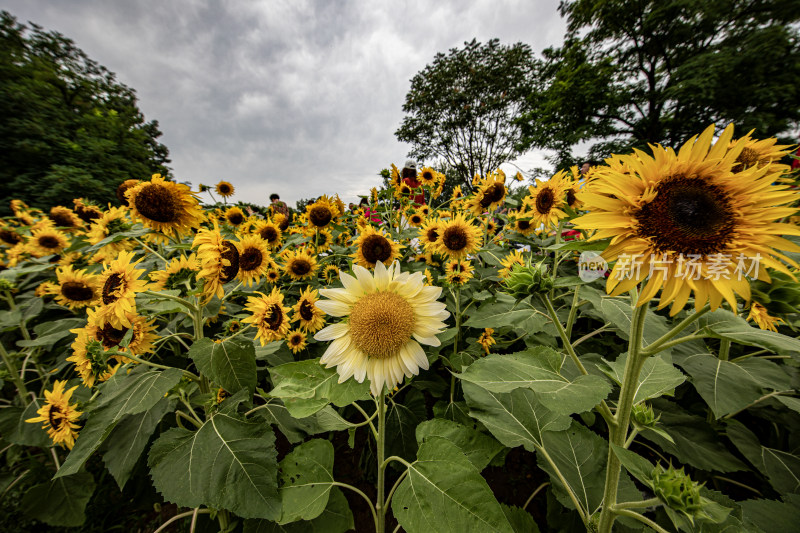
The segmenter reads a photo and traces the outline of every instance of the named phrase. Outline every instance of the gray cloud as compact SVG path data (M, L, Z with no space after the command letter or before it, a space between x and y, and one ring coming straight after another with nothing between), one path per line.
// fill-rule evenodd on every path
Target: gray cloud
M404 160L409 147L396 141L393 133L403 118L402 106L411 78L439 53L475 38L483 42L496 36L504 42L526 41L535 51L560 43L565 27L557 12L558 0L483 0L472 2L279 1L204 1L200 0L117 2L98 0L51 1L41 0L7 0L5 8L24 22L30 20L72 38L88 55L116 73L122 82L136 89L145 117L159 121L177 180L211 184L225 178L237 187L234 198L264 204L272 191L288 201L337 192L348 202L378 184L377 171ZM523 168L543 165L542 153L530 153L516 161Z

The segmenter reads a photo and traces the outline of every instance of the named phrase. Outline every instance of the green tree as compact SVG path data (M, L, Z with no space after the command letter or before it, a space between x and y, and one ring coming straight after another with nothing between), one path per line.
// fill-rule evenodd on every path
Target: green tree
M597 160L614 152L656 143L675 146L714 122L720 126L733 122L741 135L753 128L760 137L788 132L800 122L800 41L796 23L800 18L796 3L789 0L722 0L706 1L684 0L564 0L559 9L569 23L563 47L545 49L541 74L544 87L529 96L530 108L520 122L525 134L523 146L556 150L560 168L577 162L571 151L578 142L594 141L589 156Z
M34 206L45 209L58 204L72 206L72 198L82 196L99 203L116 202L115 191L119 183L129 178L146 179L155 172L169 177L167 148L156 140L161 134L156 121L146 122L138 106L134 90L116 81L115 75L89 58L69 39L56 32L46 32L37 24L21 25L10 13L3 11L0 15L0 117L0 216L11 213L8 204L11 198L19 198Z
M454 168L467 193L471 188L471 180L475 173L485 174L520 154L521 128L515 121L528 105L527 97L532 90L535 79L536 61L529 46L522 43L502 46L496 38L483 44L473 40L460 49L452 48L448 54L438 53L432 62L413 77L403 108L406 115L395 135L401 141L413 145L408 155L421 160L438 159L448 168Z

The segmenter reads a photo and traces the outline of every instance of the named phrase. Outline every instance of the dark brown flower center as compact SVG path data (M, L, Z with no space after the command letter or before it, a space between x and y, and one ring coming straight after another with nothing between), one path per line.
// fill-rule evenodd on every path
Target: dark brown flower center
M60 245L60 241L55 236L49 235L39 236L37 243L42 247L48 249L57 249Z
M52 208L49 214L49 218L58 226L65 227L75 227L75 220L71 217L69 212L63 209Z
M268 311L265 315L264 322L270 330L277 331L280 327L283 321L283 312L280 305L276 304L272 304Z
M220 280L224 283L231 281L238 273L240 266L240 260L239 253L235 245L229 241L223 239L222 244L223 250L221 253L221 257L229 262L229 265L222 267L220 276Z
M427 181L429 182L434 180L434 177L432 172L428 171L424 171L421 175L421 177L423 181Z
M302 300L299 308L299 312L300 316L303 320L307 322L311 321L314 317L314 305L306 299Z
M123 339L128 330L126 329L118 329L113 327L109 324L105 324L102 328L97 330L95 334L96 339L102 343L105 349L117 347Z
M291 346L299 346L302 342L304 339L304 335L301 333L296 333L291 336L289 341Z
M75 211L79 218L80 218L85 222L89 223L101 217L102 213L96 208L92 206L86 207L80 206L76 207Z
M323 227L327 225L332 219L333 215L331 211L327 206L323 205L315 205L311 207L309 214L309 219L311 223L318 227Z
M747 167L750 167L757 164L759 161L759 153L755 150L749 147L745 147L738 156L734 165L734 171L742 170Z
M548 187L545 187L537 194L535 203L536 211L541 214L548 214L553 206L555 201L555 197L554 193L552 189Z
M426 235L427 240L432 243L437 240L439 236L438 229L437 227L432 227L427 230Z
M119 295L114 294L122 284L122 276L118 273L113 273L105 281L102 291L102 297L103 303L107 305L112 303L119 299Z
M61 292L63 296L72 301L88 301L94 298L94 292L90 286L82 282L76 281L67 281L61 285Z
M3 228L4 229L0 229L0 240L8 244L13 245L17 244L22 240L20 235L12 230L7 229Z
M457 226L447 227L442 236L442 242L450 251L459 251L465 248L468 242L468 237L465 229Z
M179 202L166 186L156 183L147 184L136 194L134 202L136 208L141 215L156 222L167 223L177 221L180 215L180 207Z
M239 268L244 271L250 271L258 269L263 263L263 254L256 248L249 247L244 250L239 259Z
M267 226L261 229L260 234L261 238L268 242L268 243L273 244L278 238L278 233L273 226Z
M239 211L235 211L227 214L227 219L231 225L237 226L241 224L244 220L243 213L237 212Z
M685 255L698 254L703 256L722 252L726 244L733 238L736 221L729 196L721 187L707 182L701 178L689 178L679 175L667 178L657 185L655 199L642 206L634 215L637 222L637 234L651 241L657 253L677 252Z
M136 180L126 180L117 187L116 192L116 196L122 205L127 206L129 205L125 192L133 186L137 184Z
M218 186L218 191L220 194L227 195L231 193L231 187L226 183L220 183Z
M391 256L392 250L391 244L386 238L381 235L374 234L368 236L362 243L361 248L362 254L367 261L374 264L388 260Z
M299 258L292 261L290 265L290 271L296 276L304 276L308 274L312 269L311 264L308 260Z
M526 220L519 220L518 222L517 220L517 225L518 229L522 230L526 230L530 228L530 221Z
M485 208L489 207L493 203L500 202L504 198L505 194L505 188L503 184L495 182L488 187L484 192L483 196L480 202L480 205Z
M64 421L65 417L61 410L59 406L51 404L48 414L48 420L51 427L56 431L60 429Z
M567 206L572 207L576 204L577 200L577 197L573 189L572 190L571 188L567 190L566 197Z
M285 231L289 227L290 221L289 217L285 216L284 216L278 225L278 226L281 231Z

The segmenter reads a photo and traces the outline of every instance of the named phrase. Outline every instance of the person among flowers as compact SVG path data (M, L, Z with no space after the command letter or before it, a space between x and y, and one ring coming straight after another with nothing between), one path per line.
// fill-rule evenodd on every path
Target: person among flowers
M274 214L280 213L286 217L289 217L289 209L286 203L282 201L277 193L270 194L270 201L271 203L269 207L270 211Z
M404 167L401 172L402 183L406 184L412 191L419 190L415 195L413 192L410 198L414 206L420 206L425 204L425 196L421 189L422 183L418 180L417 173L416 162L412 160L407 160Z
M381 219L377 210L370 208L367 198L362 198L359 205L363 208L364 216L366 220L372 224L381 224Z

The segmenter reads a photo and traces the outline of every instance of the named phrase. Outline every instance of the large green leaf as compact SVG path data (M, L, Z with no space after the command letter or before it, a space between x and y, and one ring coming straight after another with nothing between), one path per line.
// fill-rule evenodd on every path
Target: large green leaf
M796 455L772 448L762 447L762 457L766 475L774 488L779 492L783 494L789 493L794 494L800 493L800 457Z
M432 437L443 437L455 444L467 457L479 471L483 470L504 448L503 444L486 434L453 421L437 418L420 423L416 429L416 438L421 444L426 439Z
M764 499L741 501L740 503L745 521L757 525L765 532L772 533L796 533L800 522L800 496L790 494L784 497L785 502Z
M281 525L272 521L259 519L245 520L244 525L244 533L343 533L354 529L353 516L345 497L339 488L335 487L331 490L327 506L321 515L310 521L304 521Z
M104 463L116 481L120 489L123 489L150 438L165 414L174 411L175 401L164 398L153 407L147 411L124 417L115 427L104 443L102 450Z
M762 447L757 436L738 420L731 419L725 421L726 429L726 434L731 441L747 460L751 462L760 472L765 472L765 468L762 453Z
M504 293L499 293L495 301L481 305L477 310L471 312L470 318L461 325L476 328L485 328L490 327L496 329L506 326L529 333L541 332L549 321L548 317L532 306L529 299L525 299L519 302L511 296Z
M496 354L485 357L472 364L461 374L455 374L463 380L474 383L490 391L504 393L523 387L535 391L539 396L540 401L549 409L561 414L570 414L584 412L590 410L608 396L611 390L609 383L603 377L592 375L582 375L571 381L559 373L564 356L547 347L537 346L514 354Z
M538 526L531 515L523 509L502 504L501 505L504 513L512 528L515 533L539 533L539 529Z
M463 385L465 398L470 409L470 415L483 423L496 439L506 446L511 448L523 445L527 451L534 451L542 446L542 436L544 432L564 430L570 426L571 420L568 416L555 413L546 408L537 398L536 393L528 389L518 389L508 393L492 392L466 381Z
M633 404L635 405L645 400L658 397L671 392L685 381L685 376L670 363L664 360L660 354L647 359L643 365L639 378ZM605 373L619 385L621 385L627 359L627 352L624 352L614 362L603 360L608 367L608 370L601 368Z
M458 447L445 438L432 436L425 440L420 446L417 460L408 468L408 474L398 488L392 500L392 511L403 529L409 533L434 533L445 532L462 533L466 531L497 532L514 533L512 528L488 485L474 466Z
M21 340L17 341L17 345L23 347L35 347L40 346L46 349L52 348L53 344L66 337L75 336L70 330L81 326L85 324L85 319L69 318L50 322L42 323L34 327L34 334L32 340Z
M409 461L413 461L416 456L418 446L415 431L419 423L427 418L427 413L423 396L418 390L411 390L402 403L391 402L386 414L386 454L399 456Z
M762 388L761 384L753 380L749 372L742 368L738 364L722 360L710 354L702 353L689 356L675 356L675 362L683 368L692 378L692 383L697 391L701 395L717 419L744 408L757 399L762 395Z
M277 523L285 524L302 520L312 520L321 514L327 506L333 475L334 452L332 444L328 440L314 439L297 447L279 463L279 491L281 499L281 516Z
M270 423L276 426L281 433L294 445L309 436L328 431L335 431L347 429L353 425L341 417L331 406L327 405L312 415L304 418L296 418L291 415L286 406L278 403L270 403L259 408L256 413Z
M614 297L608 296L601 291L592 287L581 287L580 296L590 302L594 310L591 314L613 326L621 338L628 340L630 331L633 311L630 303L630 299L626 297ZM645 328L643 334L643 340L645 346L653 342L670 330L665 318L648 310L645 321Z
M10 406L0 410L0 434L5 442L26 446L32 446L44 448L52 444L46 430L42 428L42 423L27 423L26 419L38 417L37 411L44 403L44 399L36 399L24 408L15 406Z
M25 494L21 503L21 508L28 516L42 521L52 526L76 527L82 525L86 518L84 510L94 491L95 485L92 475L85 471L68 476L58 478L32 487Z
M136 368L129 374L119 376L119 372L100 388L103 392L96 405L89 413L88 421L81 431L69 455L56 474L56 478L76 473L86 461L98 448L125 416L146 412L157 404L171 388L179 382L183 373L177 369L161 370L147 369L142 366Z
M365 379L364 383L358 383L353 377L340 384L338 382L339 374L333 369L327 369L320 364L318 359L289 363L275 367L269 369L273 384L273 388L270 392L271 396L285 399L284 403L292 415L301 418L319 410L328 403L333 403L340 407L347 405L355 401L369 398L369 384ZM299 409L295 409L295 405L289 400L312 400L311 407L316 409L309 413L308 402L300 404Z
M277 468L275 438L270 426L258 420L248 421L231 414L217 413L195 432L176 427L162 434L150 449L149 464L154 485L166 500L184 507L195 507L202 505L229 510L245 518L280 519L281 508L277 485Z
M252 341L242 337L236 337L218 342L206 338L200 339L193 344L188 353L189 357L194 361L199 371L231 394L243 389L247 389L251 398L254 391L257 377L256 368L255 348Z
M592 514L599 506L603 497L605 474L605 468L608 450L608 444L604 439L575 421L568 430L556 432L545 432L542 436L544 449L563 476L567 484L576 496L582 508ZM542 453L537 453L538 465L548 473L554 486L563 490L563 483L556 475L550 463L546 461Z
M755 346L771 350L778 353L793 352L800 352L800 340L775 332L753 327L744 319L726 310L720 309L703 317L703 333L710 336L727 339L744 345Z

